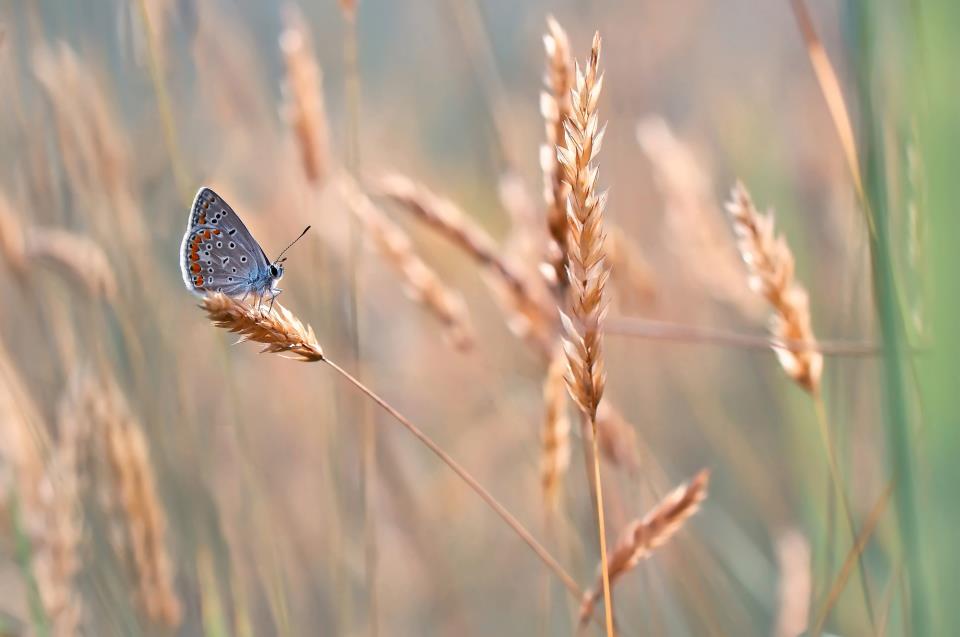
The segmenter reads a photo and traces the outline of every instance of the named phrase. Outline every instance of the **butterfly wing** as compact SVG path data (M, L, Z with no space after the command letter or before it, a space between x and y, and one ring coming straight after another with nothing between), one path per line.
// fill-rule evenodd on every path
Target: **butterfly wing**
M199 190L192 205L188 225L181 246L181 269L185 286L192 292L199 294L218 290L232 296L244 295L260 289L269 279L269 261L259 244L252 236L240 218L226 202L210 188L203 187Z

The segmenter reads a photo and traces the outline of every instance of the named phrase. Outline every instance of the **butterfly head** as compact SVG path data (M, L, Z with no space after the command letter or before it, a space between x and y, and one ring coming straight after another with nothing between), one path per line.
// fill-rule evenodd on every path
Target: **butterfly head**
M274 282L279 281L283 277L284 271L284 267L280 261L277 262L269 266L269 271L270 275Z

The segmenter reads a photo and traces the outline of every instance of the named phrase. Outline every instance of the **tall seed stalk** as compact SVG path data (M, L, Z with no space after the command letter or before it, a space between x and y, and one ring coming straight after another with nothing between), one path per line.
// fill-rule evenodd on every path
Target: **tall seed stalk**
M772 310L771 331L776 340L783 343L792 342L796 344L773 348L785 373L812 397L820 435L827 457L830 480L839 499L852 542L856 541L857 531L846 489L844 485L821 391L823 356L816 348L817 342L813 332L808 293L795 278L795 260L784 235L776 236L773 213L764 215L759 212L745 186L739 182L734 186L727 206L738 240L738 246L750 272L749 284L752 289L766 299ZM871 626L875 626L875 618L865 565L862 560L858 559L860 580L865 606Z
M592 431L593 453L593 476L601 557L601 569L607 636L614 635L608 568L597 427L597 411L604 391L605 373L602 351L602 325L606 310L604 287L609 275L604 253L603 214L607 196L605 192L597 193L596 184L598 173L594 160L600 149L604 131L599 124L597 109L603 81L599 68L601 37L595 33L590 56L583 70L576 64L575 85L571 93L571 112L565 123L564 146L558 146L557 153L564 181L571 187L567 202L568 243L567 247L570 317L561 310L562 336L568 367L565 379L571 396L580 408Z

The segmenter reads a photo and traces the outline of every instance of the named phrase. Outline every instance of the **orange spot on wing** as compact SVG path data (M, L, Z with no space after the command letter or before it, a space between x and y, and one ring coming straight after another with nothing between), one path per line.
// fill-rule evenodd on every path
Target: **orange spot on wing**
M209 230L205 230L207 231L204 231L203 235L205 239L210 239L211 237L211 231Z
M201 271L201 267L199 263L193 263L191 267L191 271L195 273L199 273Z
M198 275L194 280L195 286L198 287L202 287L204 283L204 280L202 275Z
M199 255L196 251L192 251L190 255L190 260L193 261L198 261L199 259Z
M204 224L206 220L205 215L201 214L198 219L198 223L202 225L203 224Z
M213 229L213 234L217 236L221 235L221 231L218 229L214 230Z

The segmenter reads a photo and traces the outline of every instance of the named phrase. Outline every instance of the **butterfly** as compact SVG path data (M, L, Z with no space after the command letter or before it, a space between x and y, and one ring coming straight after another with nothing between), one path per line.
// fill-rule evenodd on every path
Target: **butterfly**
M218 194L208 187L202 187L194 198L180 250L180 263L183 280L188 290L199 295L218 291L232 297L246 297L252 293L260 300L269 293L272 302L282 290L277 285L284 273L284 253L309 230L309 225L299 237L289 244L275 261L270 260L236 213Z

